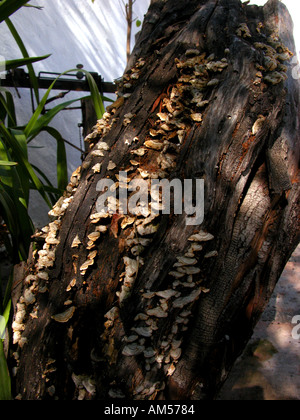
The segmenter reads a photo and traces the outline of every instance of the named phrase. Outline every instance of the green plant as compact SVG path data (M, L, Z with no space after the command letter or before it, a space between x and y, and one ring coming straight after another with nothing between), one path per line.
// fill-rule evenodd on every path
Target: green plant
M65 189L68 183L67 160L65 141L59 132L49 125L55 116L64 109L82 98L63 102L44 113L44 109L50 94L57 80L66 73L77 72L79 69L71 69L61 74L51 85L44 95L40 100L38 81L32 63L47 59L50 55L39 57L30 57L22 40L9 17L13 13L24 5L29 6L26 1L0 0L0 23L5 21L22 54L23 58L0 63L0 68L5 67L7 71L26 65L34 93L37 108L25 126L18 126L15 106L12 94L6 89L0 86L0 213L8 232L4 237L5 245L13 264L26 260L34 231L34 227L28 211L31 190L37 190L50 209L54 205ZM28 153L28 148L30 144L40 133L46 131L57 143L57 187L53 186L43 171L29 162ZM0 400L10 399L10 378L4 352L3 341L0 334ZM92 98L97 116L100 119L105 111L103 99L93 78L89 72L83 70L90 88L90 95L85 98ZM12 273L3 300L1 296L1 278L0 282L0 332L9 322L11 304L10 297Z
M3 0L1 1L0 2L0 23L7 19L10 16L19 9L27 3L28 3L28 0Z
M77 69L71 69L61 74L51 85L40 101L38 88L35 95L38 107L26 125L20 128L17 124L14 102L11 93L0 87L0 159L2 163L0 167L0 205L1 213L11 235L6 245L16 263L27 258L31 235L33 234L33 225L28 215L29 195L31 189L37 190L47 204L51 208L65 189L68 182L66 149L64 140L59 132L49 125L55 116L61 111L80 99L72 100L59 104L46 113L42 114L49 95L59 77L67 73L79 71ZM30 164L28 157L28 146L42 131L46 131L57 141L57 169L58 187L56 188L50 183L42 170ZM10 70L23 65L28 65L30 78L33 86L37 81L32 65L33 62L45 60L48 56L29 58L23 43L11 21L7 20L8 25L25 58L6 62L6 69ZM88 71L82 70L85 74L90 88L91 96L93 100L97 117L101 118L105 111L101 95L93 78Z
M0 400L11 400L11 383L10 376L6 360L4 348L4 340L6 333L6 328L9 321L10 316L11 304L10 294L12 278L13 278L13 273L11 273L10 279L6 288L5 296L2 298L1 289L1 277L0 280L0 313L3 315L0 315Z
M10 376L5 356L3 341L3 340L0 339L0 401L3 400L10 400L11 398L11 383Z

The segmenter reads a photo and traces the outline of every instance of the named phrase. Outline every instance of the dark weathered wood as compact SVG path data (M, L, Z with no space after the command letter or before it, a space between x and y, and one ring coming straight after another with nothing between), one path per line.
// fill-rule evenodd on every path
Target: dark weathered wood
M52 212L58 217L56 237L59 243L47 236L48 253L55 251L55 258L48 269L41 268L43 253L39 255L40 271L50 273L48 282L29 279L24 284L23 300L30 287L36 301L26 306L25 331L14 336L20 347L15 391L25 399L111 398L122 395L133 399L212 399L250 336L267 302L286 263L299 241L299 83L291 77L291 67L284 68L284 52L289 59L289 50L294 51L290 17L281 2L272 0L263 8L242 5L238 0L167 1L153 0L119 90L132 96L117 101L104 122L100 122L88 139L94 147L79 172L72 177L66 197L72 197L66 210L59 205ZM185 216L163 215L148 225L160 227L142 238L138 220L124 229L120 227L125 218L117 214L98 223L109 227L97 242L97 257L84 276L80 269L88 258L88 236L97 227L89 217L96 212L97 182L106 177L114 179L119 170L127 170L130 178L139 176L138 168L153 173L163 169L168 179L205 179L205 217L202 226L187 226ZM178 270L174 265L191 247L190 237L200 231L214 235L193 253L200 273L193 275L192 287L188 287L187 275L175 283L171 272ZM161 129L156 141L169 140L168 150L158 151L145 147L144 157L131 154L152 139L153 129ZM151 337L138 337L141 354L131 357L128 337L148 333L139 331L153 321ZM119 293L123 294L127 258L135 260L130 295L120 302ZM133 256L127 238L151 239L139 257ZM177 118L185 126L174 126L175 110L165 108L176 88L180 92L173 102L182 113ZM106 142L110 148L102 157L93 156L99 140ZM159 119L158 112L173 112L169 128ZM155 293L174 289L179 294L163 301ZM196 66L188 67L187 61L198 57L190 49L205 53ZM61 324L55 315L64 313L69 308L70 320ZM275 65L281 76L267 69L272 55L276 56ZM150 310L159 308L167 313L165 318L156 318ZM167 156L174 161L174 167L165 168L161 160ZM182 309L179 300L194 293L194 297ZM37 275L37 259L31 265L31 274ZM81 242L78 248L71 248L77 234ZM100 173L94 173L94 164L102 162ZM202 105L191 100L202 93ZM115 169L107 170L110 160L117 164ZM282 77L280 83L272 84L273 77ZM202 122L198 116L190 117L194 113L202 113ZM152 298L145 296L144 292L153 292ZM168 340L174 345L170 355ZM191 92L191 83L199 85Z
M90 99L83 99L82 101L81 99L82 115L82 130L84 138L90 133L91 133L92 129L95 124L95 120L97 119L96 113L93 105L93 101ZM88 144L86 144L86 152L88 152Z

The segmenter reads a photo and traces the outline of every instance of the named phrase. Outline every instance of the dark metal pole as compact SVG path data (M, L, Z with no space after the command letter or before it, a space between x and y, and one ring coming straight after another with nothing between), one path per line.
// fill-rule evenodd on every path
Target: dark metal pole
M85 78L81 80L76 78L77 77L73 75L69 75L69 78L63 77L57 80L53 88L55 90L80 91L86 92L90 90L88 82ZM23 69L17 69L12 72L8 73L5 79L1 80L1 86L5 87L22 88L31 88L31 84L29 76ZM116 87L114 83L108 82L103 82L102 77L97 73L91 73L95 80L100 92L111 93L115 93ZM57 73L40 73L38 78L39 88L42 89L48 89L59 74ZM46 75L48 76L41 76Z

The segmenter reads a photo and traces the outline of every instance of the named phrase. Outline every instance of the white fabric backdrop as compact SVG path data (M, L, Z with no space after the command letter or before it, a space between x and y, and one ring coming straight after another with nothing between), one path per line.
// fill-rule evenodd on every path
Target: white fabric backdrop
M36 72L43 71L62 72L68 69L75 68L78 63L83 64L86 70L99 72L106 81L112 81L122 75L126 64L126 33L127 27L122 0L95 0L94 4L91 0L37 0L31 3L44 7L42 11L29 8L22 8L13 16L12 20L21 36L31 56L38 56L51 53L53 55L45 61L34 65ZM43 169L55 184L56 176L55 169L56 143L46 134L35 141L32 145L43 149L30 149L31 161ZM56 117L51 125L58 129L63 137L80 147L80 140L78 124L81 120L81 111L66 111L61 113ZM21 58L21 54L15 42L4 23L0 27L0 54L7 59ZM22 124L27 122L31 114L30 96L28 90L20 90L21 100L13 90L17 107L18 123ZM31 208L31 213L36 224L41 226L47 223L47 213L44 205L37 195L33 193L33 202ZM150 0L136 0L134 7L134 17L142 20L150 4ZM67 146L69 174L80 164L80 153ZM299 0L284 0L289 9L297 24L300 6ZM295 35L297 43L297 51L300 51L300 28L295 24ZM68 100L80 96L76 93L71 93L64 99ZM254 0L250 3L263 5L265 0ZM134 35L138 30L134 23L132 45L134 41Z
M95 0L94 4L91 0L37 0L30 3L44 7L42 11L31 8L22 8L12 16L12 20L23 40L30 56L39 56L51 53L51 57L42 62L34 64L36 72L42 71L61 72L74 68L79 64L83 64L86 70L98 72L107 81L112 81L122 75L126 65L126 39L127 27L124 8L122 0ZM42 168L53 182L56 183L56 143L45 133L31 145L44 148L30 149L31 162ZM53 121L51 125L58 129L63 137L80 147L80 141L78 124L82 120L80 111L65 111L59 114ZM7 60L22 57L18 47L4 22L0 26L0 54ZM18 124L25 124L31 116L31 106L29 90L20 89L21 99L18 99L16 92L12 89L17 107ZM47 223L47 210L37 194L33 193L33 202L31 208L31 214L36 224L41 226ZM73 172L81 163L79 152L67 146L69 173ZM134 18L142 20L149 7L150 0L136 0L134 7ZM67 100L80 97L79 93L70 93L64 99ZM134 37L138 30L134 22L133 26L132 47L134 42ZM59 92L53 90L53 96Z

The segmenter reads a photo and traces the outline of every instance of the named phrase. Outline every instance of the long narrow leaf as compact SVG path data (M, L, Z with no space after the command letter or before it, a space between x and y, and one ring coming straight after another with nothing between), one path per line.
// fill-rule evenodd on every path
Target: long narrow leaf
M18 188L18 187L15 183L16 179L15 181L13 174L14 167L9 164L16 161L11 158L11 155L9 149L10 149L4 141L3 142L0 136L0 159L3 163L3 165L0 165L0 187L4 185L4 188Z
M6 71L11 70L27 65L27 68L29 64L30 64L44 60L50 57L51 55L52 54L48 54L48 55L36 57L31 57L19 59L9 60L2 62L4 61L0 61L0 67L3 68L4 68L5 65Z
M1 304L0 306L0 340L4 340L5 339L6 325L6 321L4 317L4 316L1 315L2 313L2 300L0 303Z
M0 7L0 23L2 22L10 16L20 8L28 2L28 0L5 0L1 2Z
M35 185L40 194L44 199L47 204L50 208L52 207L46 194L44 190L43 186L41 182L36 175L32 167L24 155L23 150L20 145L16 139L6 128L2 122L0 122L0 133L2 137L10 146L14 150L14 154L16 157L16 159L23 168L28 173L29 177Z
M29 137L28 139L28 143L29 143L49 124L58 113L69 106L83 98L78 98L60 104L54 107L36 120L30 129ZM27 126L25 132L27 133Z
M17 166L18 164L17 162L5 161L0 160L0 166Z
M23 42L22 39L19 34L11 20L8 17L5 21L20 50L25 60L31 59ZM37 78L31 61L30 63L27 63L28 72L31 84L33 88L35 97L37 104L39 104L40 100L39 89L39 85L38 78ZM49 57L52 54L41 57L37 57L41 59L36 61L39 61L44 60Z
M45 94L41 100L35 112L28 123L24 131L28 139L32 138L38 130L43 124L40 124L40 127L36 126L37 121L41 115L50 93L58 79L65 74L78 71L78 69L72 69L64 72L59 75L50 86ZM89 72L82 70L86 75L88 81L95 110L98 119L101 119L105 111L104 105L102 99L95 81ZM59 105L53 113L57 114L60 105ZM65 109L67 102L61 105ZM43 123L43 120L40 121ZM77 100L73 100L73 102Z
M25 4L24 7L34 8L38 10L42 10L45 8L43 6L39 6L27 4Z
M46 131L57 141L57 183L58 187L61 191L65 190L68 184L68 176L67 157L65 143L63 138L59 132L55 129L52 127L46 127L45 130Z
M55 194L55 197L53 203L53 205L57 203L58 199L62 196L62 192L60 189L56 188L55 187L50 185L51 183L48 185L44 185L44 188L47 193L52 194L53 194L53 198ZM30 184L32 190L36 190L36 187L32 184ZM35 168L37 171L38 173L38 168Z
M38 106L36 110L29 121L24 131L25 134L28 139L34 135L34 131L36 130L36 123L42 112L47 101L49 95L55 83L58 78L50 85L50 86L43 97Z
M3 342L0 338L0 400L3 401L7 400L11 400L11 382L8 368L5 356Z
M25 60L26 59L30 58L26 48L22 40L15 27L9 18L6 18L6 23L22 53L22 54ZM33 87L37 104L39 104L39 89L38 80L35 73L34 69L31 63L28 63L27 66L30 79L32 86Z
M17 250L18 246L17 242L18 242L19 231L18 224L18 217L14 203L14 202L8 193L4 190L4 186L0 185L0 205L1 215L4 220L11 235L11 239L12 243L11 243L9 237L6 246L11 249L14 260L17 256L18 252Z
M12 174L12 167L8 165L0 165L0 183L11 188L13 188L14 184L14 182ZM0 160L7 163L14 161L12 160L9 151L5 144L1 140L0 143Z
M62 191L57 188L55 188L49 179L46 175L46 174L33 164L32 165L32 166L36 172L40 175L41 179L45 181L45 183L43 184L45 192L47 192L49 197L53 207L55 203L56 203L62 194ZM30 184L30 189L32 190L36 190L36 187L32 184Z
M4 319L5 323L5 328L9 320L11 307L11 300L7 301L9 302L3 302L4 304L4 308L5 308L3 313L2 315Z
M6 323L7 325L9 320L11 307L12 302L11 299L11 294L14 276L14 268L12 268L9 276L9 280L8 280L3 301L3 306L4 310L3 315Z
M56 82L61 76L65 74L76 70L70 70L63 73L56 78L50 86L43 97L38 106L36 110L32 116L25 129L24 132L27 138L33 137L35 132L37 131L37 127L36 124L43 110L48 98L50 93Z
M17 157L14 155L14 151L7 144L7 147L4 141L0 141L0 159L3 163L3 165L0 165L0 181L3 187L9 195L15 202L13 206L14 209L21 205L26 208L26 212L27 212L29 201L29 179L27 171L18 162L13 160ZM22 149L25 141L25 148L26 146L26 138L19 135L15 137ZM23 152L26 159L27 159L27 148L25 153ZM23 208L19 215L23 214Z
M28 153L26 137L23 131L21 130L16 129L12 129L10 130L18 142L21 148L26 159L28 159Z
M8 117L8 126L16 125L17 124L12 124L17 121L15 121L15 117L14 110L12 110L12 105L8 95L6 98L0 93L0 104L2 120L5 120L6 117ZM6 92L7 95L10 92ZM0 64L1 66L1 62Z
M57 138L57 182L58 188L62 190L63 191L65 190L68 184L68 178L67 161L67 157L65 144L62 137L60 135L60 138Z
M91 94L92 99L94 104L95 111L98 119L101 119L105 111L104 105L98 88L96 83L94 79L90 73L89 72L82 69L81 71L85 73L88 82Z
M5 221L10 232L14 233L17 232L17 220L14 203L10 196L9 196L3 188L3 186L0 186L0 204L1 214Z
M0 182L0 208L1 214L9 230L12 243L12 251L11 255L13 256L14 263L18 263L27 259L30 245L30 238L34 231L33 224L28 214L28 211L26 207L19 198L18 191L12 188L7 187Z
M7 126L10 128L14 127L17 125L17 121L15 108L13 96L12 96L11 92L7 91L6 92L6 101L8 113L8 117Z
M29 196L30 192L29 183L29 178L27 173L22 166L23 165L18 165L17 171L18 179L16 185L20 185L20 187L22 191L22 196L23 196L25 200L26 206L28 209L29 201ZM24 157L28 162L28 149L26 137L23 131L14 129L11 129L11 134L14 136L23 152Z

